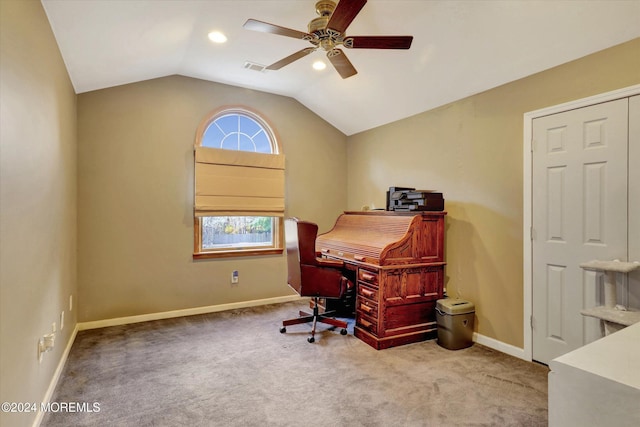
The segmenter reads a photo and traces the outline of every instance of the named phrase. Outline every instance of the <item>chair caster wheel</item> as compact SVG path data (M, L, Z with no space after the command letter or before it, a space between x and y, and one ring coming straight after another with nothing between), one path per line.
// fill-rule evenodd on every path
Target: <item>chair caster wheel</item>
M282 327L279 329L280 333L285 333L286 331L286 327Z
M315 341L314 337L313 336L309 336L311 337L308 337L307 341L310 343L314 343Z
M340 334L343 335L347 335L347 329L343 329L345 328L341 329Z

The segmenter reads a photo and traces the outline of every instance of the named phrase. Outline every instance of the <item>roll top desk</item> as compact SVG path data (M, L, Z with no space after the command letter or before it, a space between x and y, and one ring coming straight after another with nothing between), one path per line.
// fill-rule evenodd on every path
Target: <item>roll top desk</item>
M435 311L436 300L443 298L444 268L445 212L409 212L365 211L361 212L345 212L339 216L332 230L317 237L316 249L323 257L342 260L356 286L355 318L354 335L377 350L434 338L437 334Z

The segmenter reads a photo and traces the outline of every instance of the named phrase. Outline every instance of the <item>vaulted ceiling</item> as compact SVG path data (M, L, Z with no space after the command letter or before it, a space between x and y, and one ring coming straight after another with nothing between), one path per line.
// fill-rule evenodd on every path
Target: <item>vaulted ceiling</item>
M319 50L277 71L245 69L245 61L268 65L310 45L307 41L244 29L243 24L250 18L305 32L309 21L316 17L314 0L42 0L76 92L80 93L169 75L178 74L292 97L348 135L369 129L440 106L544 70L640 36L640 0L408 0L369 0L347 29L346 35L414 35L410 50L343 49L359 74L343 80ZM222 31L229 40L223 44L213 44L206 35L213 30ZM323 58L329 67L321 71L312 70L312 61Z

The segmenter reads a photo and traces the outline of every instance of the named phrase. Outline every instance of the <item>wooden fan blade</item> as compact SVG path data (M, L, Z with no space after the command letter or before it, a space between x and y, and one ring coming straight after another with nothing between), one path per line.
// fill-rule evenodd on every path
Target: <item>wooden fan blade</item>
M243 26L245 29L267 33L285 36L299 39L303 39L306 37L312 37L307 33L299 31L252 19L248 19Z
M327 28L335 30L342 34L347 28L367 2L367 0L340 0L332 14L327 24Z
M341 49L333 49L327 53L327 57L341 77L345 79L354 75L357 74L357 71Z
M343 44L346 48L357 48L384 49L409 49L412 43L413 36L351 36L344 39Z
M315 51L317 48L312 47L310 48L306 48L284 58L277 62L266 67L266 69L271 70L278 70L283 67L297 60L302 58Z

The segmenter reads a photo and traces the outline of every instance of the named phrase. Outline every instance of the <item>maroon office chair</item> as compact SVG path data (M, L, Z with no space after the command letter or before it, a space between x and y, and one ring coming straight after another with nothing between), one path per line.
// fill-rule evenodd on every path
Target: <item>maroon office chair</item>
M285 235L287 251L288 277L288 283L300 296L313 298L313 313L299 312L300 317L283 321L280 332L285 334L287 326L304 323L312 322L311 334L307 340L310 344L315 341L316 324L319 322L342 328L340 332L343 336L347 334L347 323L331 317L334 311L319 313L319 298L340 299L352 284L342 273L344 265L343 261L323 259L318 257L315 250L315 244L318 228L316 224L294 218L285 219Z

